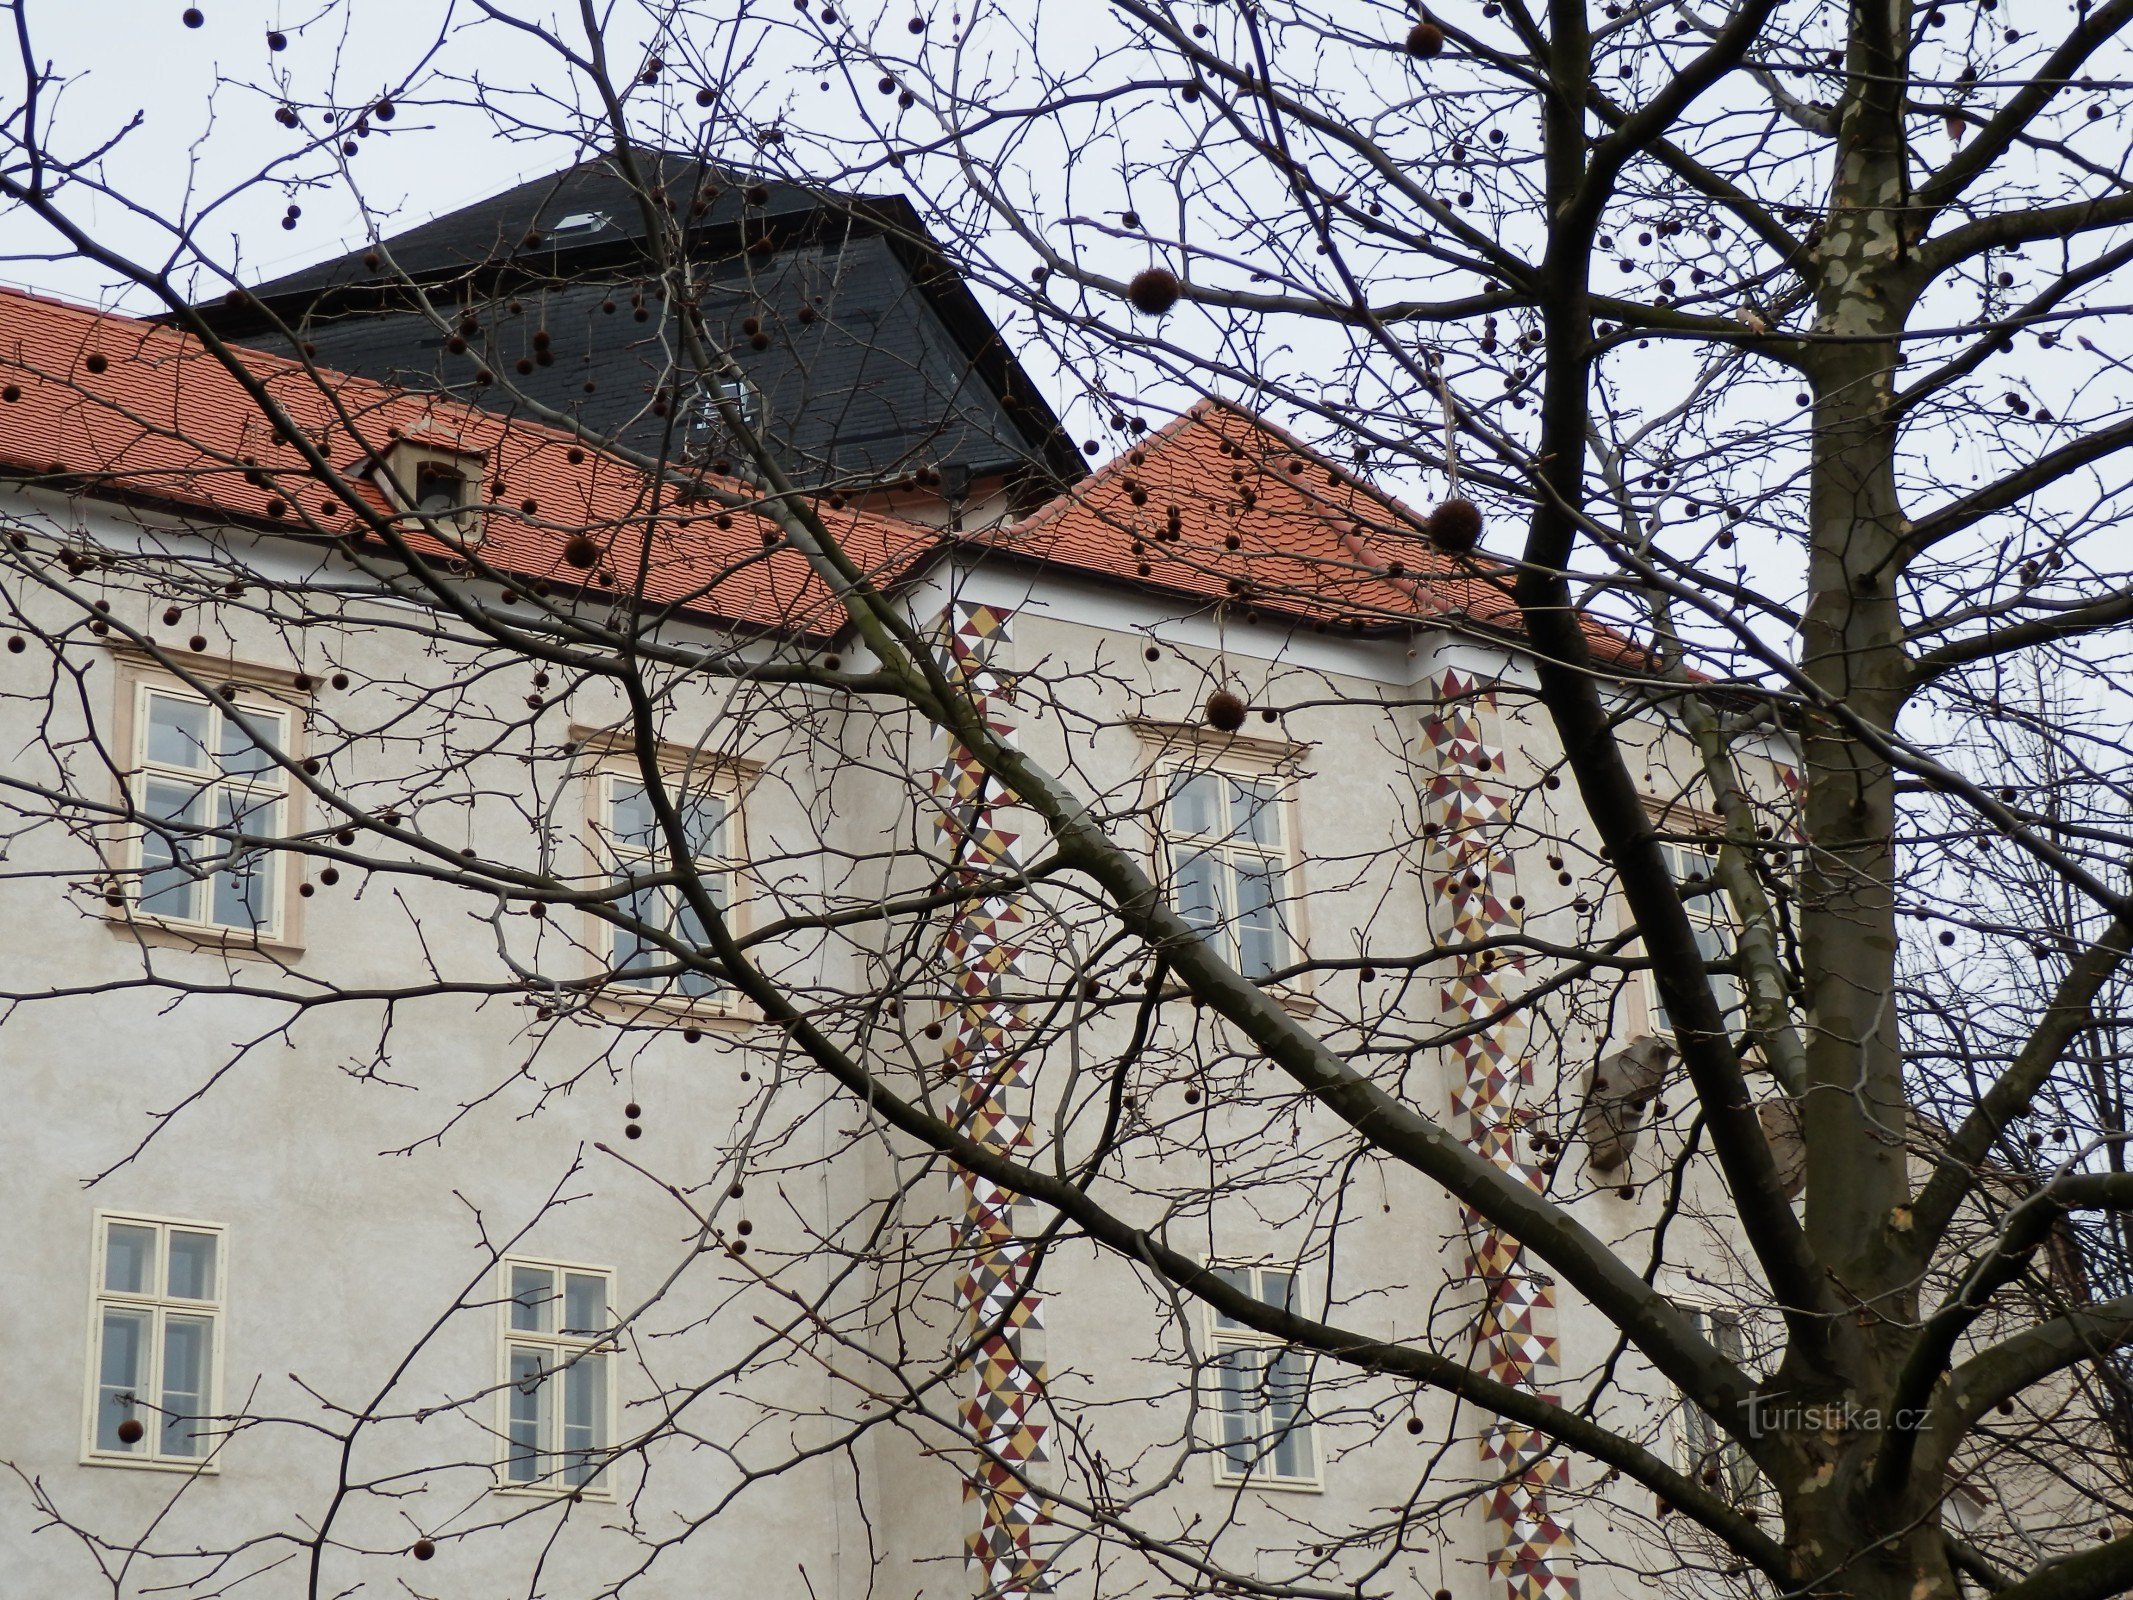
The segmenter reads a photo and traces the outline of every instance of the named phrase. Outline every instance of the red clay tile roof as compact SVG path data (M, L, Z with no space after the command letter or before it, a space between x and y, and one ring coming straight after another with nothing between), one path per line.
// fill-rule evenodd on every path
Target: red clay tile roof
M488 496L479 557L499 572L565 589L600 586L597 577L562 560L565 539L582 527L607 549L601 565L626 589L648 554L641 586L646 602L761 628L833 635L844 624L841 609L794 549L764 547L765 520L702 502L678 507L672 480L658 489L639 467L582 446L565 432L246 349L242 365L334 466L350 479L399 435L484 455ZM225 365L188 333L10 290L0 290L0 471L81 493L192 512L323 538L361 529L292 446L275 438L260 407ZM940 538L931 528L824 506L818 508L861 565L884 573L903 568ZM380 487L366 479L356 487L375 510L387 510ZM409 543L445 558L455 554L438 541L414 534Z
M1486 556L1450 558L1428 544L1418 515L1248 412L1204 401L1017 525L961 542L1198 601L1324 626L1404 628L1431 622L1513 637L1521 630L1505 564ZM846 624L836 600L789 545L765 548L766 519L703 502L683 506L639 467L585 446L563 431L246 349L243 369L335 467L351 478L396 437L443 440L484 455L488 495L479 560L512 579L600 590L598 578L563 561L566 538L583 528L605 547L616 591L640 590L646 603L770 631L835 636ZM289 443L278 440L239 378L188 332L0 288L0 471L56 487L324 539L363 531ZM954 538L916 523L816 504L855 562L885 585L911 573ZM1619 635L1588 625L1596 656L1641 666L1645 654ZM456 552L418 532L409 544L445 560ZM378 486L365 478L356 487L373 510L388 509Z
M1202 401L1093 475L987 543L1029 559L1135 582L1192 601L1229 603L1230 613L1369 630L1429 623L1476 628L1501 637L1523 634L1509 564L1480 551L1469 557L1447 556L1426 538L1421 515L1330 461L1265 419L1218 401ZM1596 657L1641 667L1649 660L1643 649L1594 622L1584 629Z

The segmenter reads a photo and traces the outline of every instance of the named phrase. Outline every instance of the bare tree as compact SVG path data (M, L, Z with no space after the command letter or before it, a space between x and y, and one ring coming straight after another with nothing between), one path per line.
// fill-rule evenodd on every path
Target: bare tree
M345 379L209 239L220 200L122 195L103 176L121 119L57 120L64 86L19 4L20 80L0 193L165 320L153 329L46 306L17 312L8 403L23 406L10 569L10 899L121 930L130 958L9 982L9 1017L241 1017L236 1048L158 1069L145 1160L284 1042L330 1029L350 1087L430 1090L404 1148L481 1149L487 1123L645 1073L704 1119L690 1150L585 1152L678 1211L671 1273L590 1324L525 1330L552 1366L474 1386L423 1376L528 1231L579 1196L577 1158L505 1224L470 1215L474 1270L406 1333L373 1392L238 1403L204 1439L315 1430L322 1500L182 1561L195 1593L287 1560L336 1593L360 1559L601 1515L583 1495L483 1501L495 1440L428 1449L418 1424L482 1419L558 1371L637 1368L628 1424L553 1470L687 1511L632 1517L598 1593L656 1577L727 1510L826 1482L867 1525L896 1497L873 1466L956 1449L988 1591L1161 1586L1315 1596L1434 1585L1474 1522L1487 1582L1561 1594L1601 1574L1778 1595L2100 1597L2133 1586L2123 1427L2127 1296L2118 990L2127 944L2120 448L2133 440L2108 319L2126 252L2125 3L2079 4L2058 34L1978 5L1486 5L1460 17L1266 3L886 14L677 5L556 22L483 0L397 83L348 94L270 66L260 80L292 142L229 194L349 177L363 142L451 113L604 161L638 207L631 281L656 355L640 409L612 426L556 400L454 282L368 263L449 354L432 395ZM986 294L1012 339L1050 350L1104 473L1031 516L941 533L902 518L935 466L801 457L750 409L741 349L824 315L761 269L777 241L707 263L694 248L698 200L776 177L827 191L900 185L909 247ZM1305 1420L1324 1448L1376 1464L1362 1501L1329 1494L1240 1560L1247 1490L1286 1477ZM1175 624L1075 631L999 596L1099 577L1158 597ZM121 1588L158 1536L97 1527L33 1474L23 1493ZM1105 1306L1105 1350L1043 1373L1039 1289ZM110 697L100 662L197 708L158 791L138 698ZM264 935L269 896L310 917L344 876L363 886L330 951ZM1309 853L1265 819L1325 794ZM426 1063L418 1011L481 1047ZM737 281L759 300L737 330L703 308ZM539 280L533 231L483 263ZM785 1212L773 1245L737 1209L768 1191ZM1414 515L1336 461L1434 505ZM433 1517L432 1479L475 1509ZM606 811L574 821L588 767Z

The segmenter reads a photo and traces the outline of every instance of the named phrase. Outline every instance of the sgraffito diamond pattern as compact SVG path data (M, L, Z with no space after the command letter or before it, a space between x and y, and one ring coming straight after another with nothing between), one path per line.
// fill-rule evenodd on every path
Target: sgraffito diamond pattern
M956 1288L965 1313L963 1337L977 1339L971 1390L960 1411L964 1427L981 1449L965 1487L977 1515L967 1543L967 1559L985 1600L1036 1595L1048 1588L1034 1533L1046 1518L1044 1501L1020 1469L1046 1458L1046 1424L1039 1419L1044 1391L1041 1298L1030 1288L1031 1251L1016 1223L1018 1196L974 1173L959 1172L957 1238L962 1261ZM945 1061L957 1085L957 1113L968 1136L994 1150L1019 1153L1029 1146L1030 1086L1018 1042L1025 1023L1007 988L1022 972L1022 910L1011 897L982 895L964 903L944 939L943 961L950 990L961 998L946 1017ZM1017 862L1018 837L999 823L1007 796L965 747L952 740L936 777L936 826L955 875L970 885ZM988 729L1011 736L1011 684L1004 669L1013 613L957 600L947 613L940 652L942 663L975 697Z
M1519 929L1514 865L1507 843L1510 808L1503 752L1489 744L1485 727L1494 696L1476 680L1447 671L1435 685L1437 708L1423 726L1431 772L1426 793L1425 872L1452 943L1477 943ZM1522 1019L1496 1016L1504 1004L1504 976L1520 970L1519 963L1488 951L1462 958L1438 994L1445 1022L1466 1030L1451 1048L1455 1069L1451 1100L1454 1125L1478 1153L1539 1189L1544 1175L1517 1156L1516 1137L1530 1101L1533 1073ZM1481 1468L1491 1483L1484 1506L1488 1561L1508 1600L1576 1600L1579 1590L1575 1533L1552 1509L1551 1491L1569 1491L1567 1463L1530 1429L1500 1422L1480 1439ZM1468 1216L1469 1270L1484 1292L1475 1332L1476 1362L1491 1378L1546 1394L1559 1367L1552 1280L1529 1266L1521 1244Z

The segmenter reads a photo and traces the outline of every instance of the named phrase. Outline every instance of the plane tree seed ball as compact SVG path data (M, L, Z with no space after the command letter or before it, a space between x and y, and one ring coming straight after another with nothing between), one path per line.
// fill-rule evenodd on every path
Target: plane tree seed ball
M1247 709L1242 699L1230 690L1218 689L1209 696L1204 709L1205 720L1210 727L1225 733L1234 733L1244 725Z
M1177 276L1166 268L1153 267L1142 270L1129 281L1127 292L1128 302L1138 311L1149 316L1160 316L1171 310L1180 299L1182 286Z
M1482 513L1474 503L1462 497L1453 497L1440 504L1430 515L1426 523L1426 532L1433 544L1447 553L1462 554L1472 551L1478 544L1483 525Z
M1442 29L1432 22L1425 20L1415 24L1406 37L1405 48L1409 55L1418 59L1433 59L1443 51L1446 40Z

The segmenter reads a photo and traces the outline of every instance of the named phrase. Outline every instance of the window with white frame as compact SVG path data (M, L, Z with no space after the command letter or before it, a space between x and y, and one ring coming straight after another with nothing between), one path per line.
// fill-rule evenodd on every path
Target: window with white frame
M216 1444L209 1422L218 1409L219 1334L223 1303L222 1229L212 1224L99 1213L97 1224L90 1364L88 1456L101 1460L202 1465Z
M1268 772L1181 766L1165 772L1161 825L1173 900L1180 915L1199 930L1245 978L1261 978L1290 961L1294 947L1283 916L1289 865L1289 807L1276 776Z
M1216 1458L1218 1480L1315 1487L1319 1481L1315 1433L1309 1412L1309 1352L1268 1336L1217 1311L1211 1318L1208 1370L1212 1383L1211 1407L1218 1431ZM1284 1310L1297 1310L1298 1280L1294 1272L1271 1266L1216 1267L1214 1271L1226 1284L1255 1299Z
M677 882L643 883L624 892L616 907L633 925L609 925L608 960L617 982L628 987L691 1000L717 996L723 985L696 968L662 972L679 960L674 944L701 951L708 943L704 922ZM604 865L622 879L675 877L677 863L642 776L608 770L597 775L598 831L608 856ZM733 792L708 783L689 784L677 779L662 782L662 794L677 813L688 858L681 865L722 913L732 905L736 822Z
M1679 1400L1677 1411L1682 1471L1735 1504L1745 1503L1755 1492L1758 1480L1756 1469L1739 1442L1718 1426L1711 1416L1684 1396ZM1742 1318L1734 1311L1689 1303L1680 1307L1716 1352L1736 1367L1745 1366L1747 1353Z
M611 1374L612 1276L608 1269L512 1258L504 1261L504 1329L502 1338L503 1448L499 1471L505 1487L562 1492L606 1487L606 1455L611 1445L614 1387Z
M740 438L719 409L718 400L726 401L745 428L759 430L763 419L762 396L746 377L720 378L705 376L690 391L685 416L689 452L699 457L735 446Z
M145 682L136 689L134 802L142 821L136 836L136 911L161 920L242 932L269 939L279 933L282 918L281 869L276 852L231 836L273 837L286 831L289 780L270 752L288 750L289 712L247 691L212 699L171 684Z
M1659 848L1680 894L1701 956L1707 963L1731 961L1736 952L1736 937L1729 902L1716 880L1716 839L1699 843L1661 840ZM1709 975L1713 996L1729 1028L1738 1030L1743 1012L1741 988L1737 976L1729 971L1712 971ZM1654 977L1648 986L1653 1030L1670 1034L1672 1030Z

